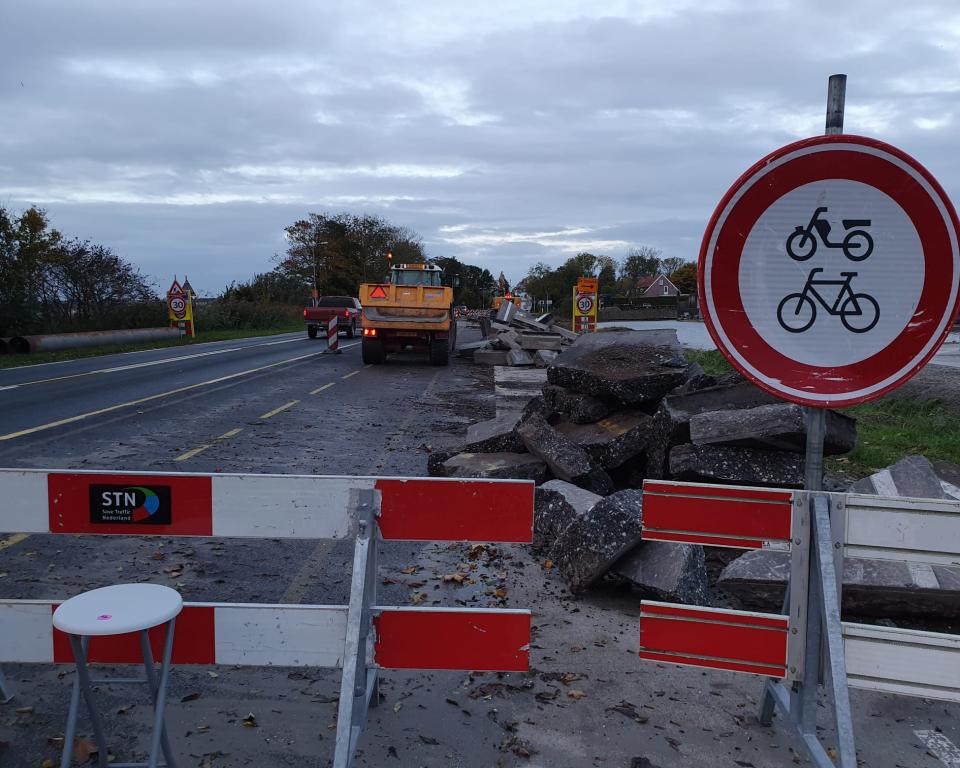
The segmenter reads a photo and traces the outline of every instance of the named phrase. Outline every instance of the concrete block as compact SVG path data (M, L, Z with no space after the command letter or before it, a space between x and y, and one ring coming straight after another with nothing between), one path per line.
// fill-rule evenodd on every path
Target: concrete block
M503 350L485 349L478 349L473 356L473 361L478 364L497 365L506 365L508 361L507 358L507 352Z
M446 477L506 479L519 479L532 480L537 483L542 483L546 480L547 468L543 461L528 453L498 452L500 453L461 453L453 456L442 464Z
M590 458L588 454L558 432L539 414L532 414L518 428L518 433L530 453L544 460L555 477L602 495L611 493L614 487L610 477Z
M513 302L504 300L501 304L496 315L496 321L509 324L516 316L519 310Z
M558 352L547 350L536 350L533 355L534 364L539 368L546 368L553 363L558 355Z
M587 334L565 349L547 370L549 382L579 392L631 404L636 404L658 400L684 381L687 364L680 351L675 331L623 331L617 332Z
M856 482L849 487L849 492L894 497L906 497L939 499L952 498L945 490L933 464L927 458L917 455L906 457L895 464Z
M649 428L652 421L650 416L639 410L629 409L620 411L591 424L578 424L564 421L555 425L555 429L587 452L603 469L614 469L645 450L649 436Z
M561 533L567 529L574 519L585 516L590 509L604 497L562 480L551 480L538 487L535 494L534 531L532 546L534 552L539 554L548 551Z
M585 515L573 518L570 524L557 538L549 553L573 593L581 592L600 579L616 561L640 542L642 517L642 490L624 490L612 494L594 504Z
M519 343L522 348L528 350L545 350L560 351L562 344L562 340L559 335L549 334L536 334L524 332L519 335Z
M783 402L750 383L739 379L736 383L716 386L680 395L672 395L663 399L654 414L648 446L648 458L647 477L655 479L669 478L668 458L671 447L690 441L689 421L692 416L709 411L747 408Z
M960 618L960 567L853 558L847 558L844 563L842 598L844 613L862 616L889 618L901 617L951 619ZM790 570L790 555L786 552L768 549L748 552L727 565L719 577L717 586L736 597L750 610L780 611Z
M466 442L462 450L466 452L477 453L513 452L522 453L526 451L525 447L516 430L521 421L522 417L519 413L510 412L493 419L473 424L467 427Z
M534 363L533 359L527 351L518 348L516 349L511 349L507 354L507 360L509 365L516 366L532 366Z
M800 406L790 403L777 403L748 408L705 412L691 416L689 424L691 442L697 445L728 445L800 452L805 451L806 429L804 409ZM826 455L845 453L853 449L856 443L856 419L835 411L827 411L824 450Z
M563 387L547 384L542 389L544 398L552 411L562 415L569 421L576 423L590 423L603 418L613 412L614 408L611 404L594 396L571 391Z
M644 541L617 561L611 570L631 581L643 594L645 598L694 605L709 605L708 578L703 547L698 545L653 541Z
M796 453L725 446L697 446L688 444L672 447L669 457L670 476L677 480L716 482L743 485L758 485L774 487L801 487L804 479L804 458Z

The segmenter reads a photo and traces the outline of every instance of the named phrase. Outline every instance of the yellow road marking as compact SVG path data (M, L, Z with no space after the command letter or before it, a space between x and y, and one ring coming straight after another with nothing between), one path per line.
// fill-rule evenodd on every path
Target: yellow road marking
M162 398L247 375L322 354L322 351L310 353L239 372L182 387L131 401L110 406L45 424L11 433L0 435L0 441L5 441L53 428L76 422L92 417L141 404ZM357 346L359 343L348 346Z
M0 541L0 550L2 550L13 546L23 541L28 538L29 534L23 533L16 533Z
M195 456L211 447L211 444L205 444L187 451L176 457L175 457L174 461L185 461Z
M215 439L220 440L228 439L236 435L241 432L243 428L234 428Z
M356 370L342 376L341 379L346 379L358 374L360 370Z
M294 400L264 414L259 417L261 419L268 419L276 415L281 412L286 410L299 403L301 400Z
M335 382L331 382L317 388L313 390L308 394L315 395L328 388L333 386Z

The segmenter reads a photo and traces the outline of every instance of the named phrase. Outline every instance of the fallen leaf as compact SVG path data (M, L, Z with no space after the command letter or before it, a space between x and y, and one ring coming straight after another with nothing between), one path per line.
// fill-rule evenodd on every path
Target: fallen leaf
M399 712L402 707L402 703L401 702L397 702L393 707L393 711L396 712L394 713Z
M411 602L416 605L425 602L427 598L426 594L422 592L414 592L410 597Z
M181 700L182 703L190 702L199 699L201 694L198 692L193 692L182 697Z
M612 711L621 714L639 724L644 724L648 722L649 718L645 715L641 715L637 710L634 704L626 700L622 700L618 704L607 707L605 711Z
M207 671L208 676L212 678L218 678L218 673L213 671Z
M567 692L567 696L575 700L579 700L586 697L587 695L585 692L579 689L571 689Z
M408 575L414 574L419 570L418 566L412 565L413 566L408 566L402 569L401 568L401 573Z
M505 599L507 595L506 589L501 587L494 590L492 594L496 597L500 599Z
M548 691L542 691L535 694L535 699L539 702L544 702L553 700L557 698L559 694L559 689L552 689Z
M254 713L250 713L245 717L243 718L242 723L243 726L249 728L254 728L259 727Z
M552 569L554 566L554 562L550 559L546 559L543 563L543 567L546 569Z
M446 583L453 582L461 586L467 578L469 574L458 572L450 574L446 574L442 576L442 581Z
M579 674L571 672L567 672L560 676L559 681L565 685L567 685L582 678Z
M419 738L424 744L431 745L437 745L440 743L437 739L419 734Z
M23 707L19 707L15 709L15 713L19 715L27 715L31 714L35 711L32 706L25 706Z
M127 704L117 709L117 715L126 715L132 709L137 705L134 704Z
M47 758L41 764L41 768L55 768L54 760Z
M198 725L195 730L199 733L205 733L209 731L211 726L207 725L203 724L204 725Z
M84 737L75 740L73 750L73 760L81 764L89 760L91 755L98 752L98 747L91 739Z

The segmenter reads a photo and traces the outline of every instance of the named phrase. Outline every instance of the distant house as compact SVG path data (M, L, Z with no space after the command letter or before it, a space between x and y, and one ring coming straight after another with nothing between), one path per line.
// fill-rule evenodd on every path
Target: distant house
M644 277L639 280L636 287L641 291L643 296L676 296L680 294L679 290L670 280L667 276L660 274L661 275Z

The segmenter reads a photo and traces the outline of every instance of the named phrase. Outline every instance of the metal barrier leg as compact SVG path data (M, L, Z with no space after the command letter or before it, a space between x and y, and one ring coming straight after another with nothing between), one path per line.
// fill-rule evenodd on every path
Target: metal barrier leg
M838 582L827 497L819 496L814 499L814 517L812 521L816 534L815 538L816 548L815 556L816 570L820 577L818 588L820 595L824 633L826 641L826 657L827 665L825 677L829 680L834 702L834 714L838 743L839 763L842 768L856 768L857 764L842 634Z
M146 680L153 700L155 711L159 700L159 692L154 665L154 661L147 631L141 631L140 636L141 651L144 662ZM165 720L161 717L161 745L168 768L176 768L176 763L169 740L165 724ZM172 638L172 626L168 624L166 633Z
M161 665L159 682L155 697L155 715L148 766L148 768L157 768L161 746L161 739L165 735L164 718L166 698L175 629L176 616L166 624L164 652ZM167 758L169 767L173 768L173 764L169 762L170 752L166 744L163 751Z
M368 644L372 641L372 607L375 601L377 528L375 523L377 494L372 490L357 490L358 534L356 540L345 646L333 768L347 768L351 766L354 752L366 721L368 708L377 688L377 669L367 665Z
M93 726L99 757L98 762L99 768L108 768L107 747L103 726L94 699L86 661L86 650L87 642L75 635L68 635L76 664L79 688L84 698ZM72 750L72 744L65 743L65 750ZM74 725L78 712L73 711L73 719Z
M76 734L76 728L79 708L80 696L80 684L79 677L76 677L72 689L71 698L68 713L68 719L64 737L64 747L61 759L61 768L69 768L72 761L72 756L73 746Z
M4 675L2 668L0 668L0 703L7 703L12 700L14 694L14 690L11 684L8 683Z

